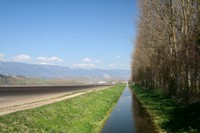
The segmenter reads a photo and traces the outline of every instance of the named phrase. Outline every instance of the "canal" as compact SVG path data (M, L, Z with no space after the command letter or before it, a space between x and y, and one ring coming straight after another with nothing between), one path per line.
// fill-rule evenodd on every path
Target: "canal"
M137 99L132 92L132 91L127 85L118 102L116 106L108 119L105 124L101 132L104 133L157 133L149 116L145 109L143 108Z

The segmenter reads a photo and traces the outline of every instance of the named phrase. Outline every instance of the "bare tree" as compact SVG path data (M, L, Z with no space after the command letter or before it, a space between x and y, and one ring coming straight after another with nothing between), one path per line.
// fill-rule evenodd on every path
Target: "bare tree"
M148 88L158 88L162 90L169 95L177 97L182 99L186 101L192 102L200 100L200 32L200 0L139 0L140 14L138 29L137 39L135 43L135 49L132 60L132 80Z

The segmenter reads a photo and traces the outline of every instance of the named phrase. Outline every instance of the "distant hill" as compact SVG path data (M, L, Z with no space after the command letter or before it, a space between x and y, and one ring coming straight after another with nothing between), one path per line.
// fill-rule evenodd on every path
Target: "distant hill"
M67 67L51 65L45 65L29 64L14 62L0 62L0 74L9 75L19 75L28 77L49 78L85 78L83 77L92 78L113 78L117 79L128 80L130 76L130 70L122 70L114 69L110 70L100 69L74 69Z

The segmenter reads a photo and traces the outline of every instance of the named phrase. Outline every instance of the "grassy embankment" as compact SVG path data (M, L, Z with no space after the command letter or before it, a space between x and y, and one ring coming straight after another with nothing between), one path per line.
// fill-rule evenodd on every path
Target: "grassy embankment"
M126 85L117 85L104 90L93 92L74 98L63 101L48 105L28 110L18 112L3 116L0 117L0 132L6 133L15 132L56 132L79 133L94 133L99 132L102 127L104 123L108 117L112 107L116 104Z
M142 89L142 87L136 85L132 86L132 87L142 105L146 108L160 132L175 133L200 133L200 103L188 104L178 103L176 102L172 99L163 94L161 91L157 90L150 90Z

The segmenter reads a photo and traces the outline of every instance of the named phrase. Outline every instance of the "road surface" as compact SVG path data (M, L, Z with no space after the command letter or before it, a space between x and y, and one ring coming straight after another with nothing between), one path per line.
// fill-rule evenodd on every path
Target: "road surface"
M97 90L103 88L104 88L109 85L76 85L72 86L13 86L15 87L10 86L4 87L0 87L0 115L6 114L20 110L27 109L41 105L43 105L66 99L71 97L80 95L92 90ZM71 95L70 97L68 96Z

